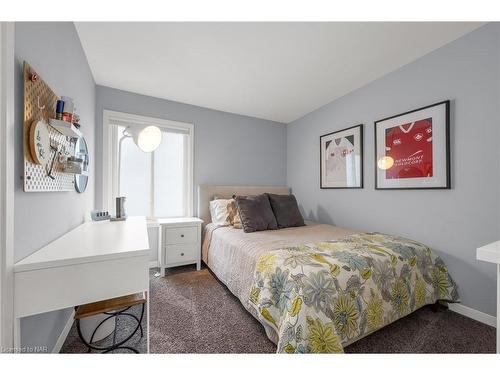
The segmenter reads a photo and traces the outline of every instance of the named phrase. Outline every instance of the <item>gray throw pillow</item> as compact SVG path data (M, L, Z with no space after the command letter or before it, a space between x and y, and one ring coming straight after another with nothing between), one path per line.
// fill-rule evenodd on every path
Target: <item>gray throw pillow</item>
M236 196L235 199L243 228L245 233L267 230L272 230L277 229L277 223L274 215L267 195L262 194L255 196Z
M290 227L296 227L305 225L303 218L299 210L296 199L294 195L280 195L267 193L279 229Z

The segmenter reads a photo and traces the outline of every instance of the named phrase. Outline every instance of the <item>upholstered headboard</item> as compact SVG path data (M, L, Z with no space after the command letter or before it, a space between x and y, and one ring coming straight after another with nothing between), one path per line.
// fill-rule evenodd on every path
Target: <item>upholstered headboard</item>
M230 198L234 195L256 195L264 193L282 194L283 195L290 194L290 190L288 187L278 186L224 186L200 185L198 188L198 217L202 219L205 225L211 222L211 217L209 209L209 203L214 197L223 198Z

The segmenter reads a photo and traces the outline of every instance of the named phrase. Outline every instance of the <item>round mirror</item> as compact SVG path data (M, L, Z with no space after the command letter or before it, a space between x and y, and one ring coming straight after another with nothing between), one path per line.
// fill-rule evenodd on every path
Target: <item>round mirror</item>
M89 163L88 147L84 137L80 137L76 142L75 147L75 157L83 160L82 173L80 174L75 174L75 188L78 193L83 193L86 189L88 181Z

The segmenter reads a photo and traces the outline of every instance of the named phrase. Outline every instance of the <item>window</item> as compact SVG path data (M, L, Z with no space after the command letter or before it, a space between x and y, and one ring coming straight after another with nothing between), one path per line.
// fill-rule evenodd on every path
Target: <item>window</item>
M124 114L110 113L106 110L104 123L107 127L108 139L111 150L108 154L111 160L111 168L107 171L110 188L107 193L112 195L108 200L113 208L114 196L125 196L127 215L145 216L149 218L192 216L192 142L193 126L188 124ZM154 152L146 153L139 149L127 132L126 128L137 127L144 127L150 125L158 126L162 132L162 142Z

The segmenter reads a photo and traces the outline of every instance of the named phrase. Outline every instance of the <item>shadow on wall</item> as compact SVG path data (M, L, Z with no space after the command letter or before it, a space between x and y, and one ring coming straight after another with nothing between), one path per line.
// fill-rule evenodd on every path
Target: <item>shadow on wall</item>
M308 214L306 213L304 208L302 204L299 203L298 206L299 210L302 215L304 219L304 220L317 221L317 220L312 210L310 210Z
M300 204L299 205L299 209L305 219L308 220L314 221L320 223L334 225L334 222L327 210L320 205L317 206L316 213L312 210L310 210L306 215L304 207Z
M321 223L327 224L334 225L334 222L328 211L320 205L318 205L316 211L316 213L317 221Z

